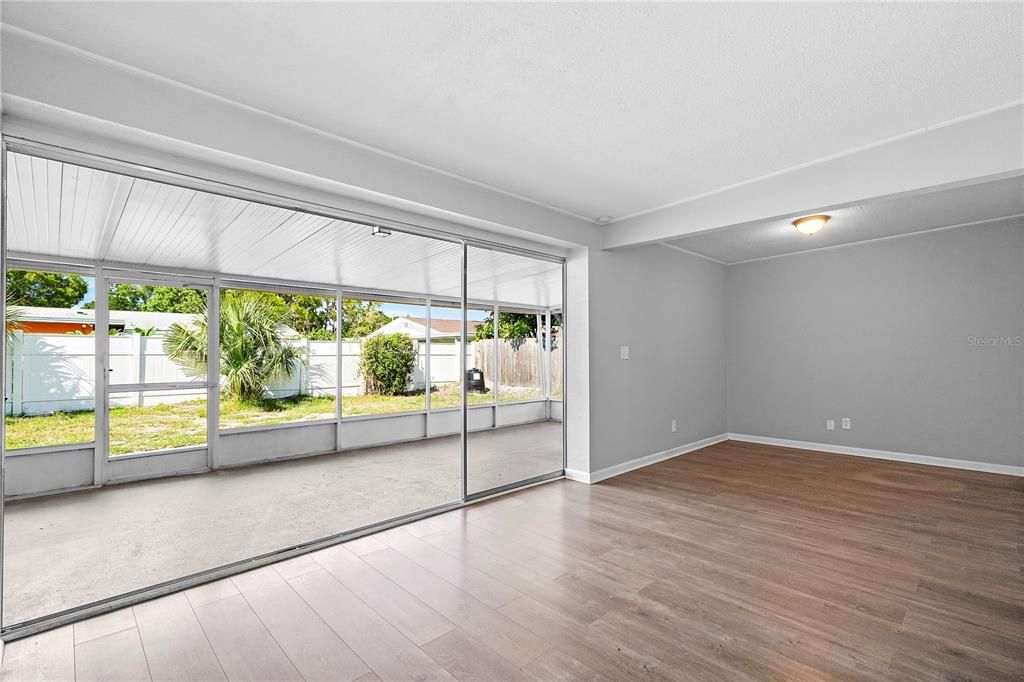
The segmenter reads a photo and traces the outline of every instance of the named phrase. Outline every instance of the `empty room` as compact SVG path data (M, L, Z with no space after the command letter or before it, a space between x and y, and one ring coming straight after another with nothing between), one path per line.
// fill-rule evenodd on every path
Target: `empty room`
M0 483L0 682L124 680L1024 680L1024 2L55 2L0 2L0 279L4 291Z

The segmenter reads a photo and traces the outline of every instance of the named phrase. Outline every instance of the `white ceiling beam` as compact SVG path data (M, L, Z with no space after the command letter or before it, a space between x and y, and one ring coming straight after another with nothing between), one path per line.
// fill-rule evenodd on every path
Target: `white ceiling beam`
M605 226L604 248L610 249L674 239L683 236L762 220L817 213L880 198L888 198L931 190L937 187L951 187L1024 174L1024 103L1016 102L988 112L924 130L816 163L746 183Z

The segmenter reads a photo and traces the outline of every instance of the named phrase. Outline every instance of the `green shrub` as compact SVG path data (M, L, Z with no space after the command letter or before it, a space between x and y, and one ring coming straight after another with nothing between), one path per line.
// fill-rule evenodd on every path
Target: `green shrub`
M415 344L409 336L401 333L375 335L365 339L363 343L359 371L363 379L366 393L381 395L400 395L405 393L414 369L416 357Z

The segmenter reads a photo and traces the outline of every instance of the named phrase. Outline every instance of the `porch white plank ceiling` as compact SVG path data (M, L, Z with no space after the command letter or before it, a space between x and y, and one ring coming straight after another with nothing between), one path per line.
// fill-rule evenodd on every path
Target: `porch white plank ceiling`
M11 152L8 156L8 251L48 258L124 263L146 268L175 269L455 298L460 296L460 245L394 230L389 237L373 236L368 226ZM469 254L468 297L472 299L528 306L555 307L561 304L561 267L556 263L472 247Z

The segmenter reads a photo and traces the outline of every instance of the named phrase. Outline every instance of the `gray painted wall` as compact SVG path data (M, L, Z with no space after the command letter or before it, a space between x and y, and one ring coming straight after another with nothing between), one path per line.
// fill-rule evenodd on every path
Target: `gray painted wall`
M738 265L728 268L727 329L728 428L730 432L1017 466L1024 464L1024 349L1017 339L1024 334L1024 221L1017 219ZM977 345L979 337L1012 337L1011 344ZM851 431L839 429L840 417L852 418ZM836 432L825 431L826 417L837 420Z
M716 263L659 246L646 246L617 251L589 250L589 374L590 472L726 432L725 378L725 314L726 268ZM618 359L621 345L630 345L630 360ZM670 420L677 419L677 432L671 433Z

